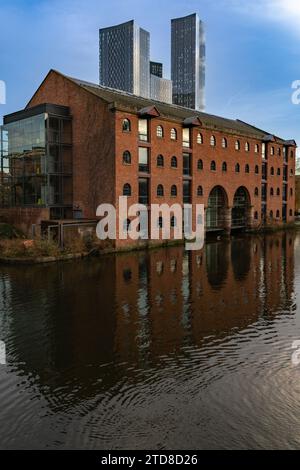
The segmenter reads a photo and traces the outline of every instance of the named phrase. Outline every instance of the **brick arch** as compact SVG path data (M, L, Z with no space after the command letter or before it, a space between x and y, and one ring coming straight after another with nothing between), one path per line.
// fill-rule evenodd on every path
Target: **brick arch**
M206 212L206 226L208 230L225 229L227 225L228 205L228 196L227 192L222 185L215 185L211 190L208 195Z
M251 210L251 198L250 194L248 190L245 186L241 186L236 189L233 198L232 209L231 224L233 228L238 227L246 227L250 224Z

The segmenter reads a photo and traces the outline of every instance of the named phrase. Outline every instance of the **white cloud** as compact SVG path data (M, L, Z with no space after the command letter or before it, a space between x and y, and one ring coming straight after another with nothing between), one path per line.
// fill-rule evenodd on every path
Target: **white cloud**
M257 18L261 21L271 21L285 28L289 28L290 31L300 36L300 4L299 0L254 0L250 2L243 0L230 0L233 9L248 16L253 16ZM228 5L228 1L224 2Z

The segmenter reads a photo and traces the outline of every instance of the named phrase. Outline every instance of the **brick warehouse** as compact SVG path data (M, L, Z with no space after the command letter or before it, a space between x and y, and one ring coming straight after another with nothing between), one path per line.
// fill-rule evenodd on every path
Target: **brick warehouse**
M296 144L294 140L286 141L241 121L227 119L168 104L153 101L68 77L56 71L51 70L24 110L5 116L1 136L1 203L0 216L30 232L32 224L39 224L42 220L71 219L95 219L97 205L108 202L118 207L118 196L127 195L129 204L140 202L148 204L179 203L205 204L206 230L230 231L236 229L257 229L265 225L281 225L294 222L295 194L295 162ZM114 243L117 249L135 242L118 240Z

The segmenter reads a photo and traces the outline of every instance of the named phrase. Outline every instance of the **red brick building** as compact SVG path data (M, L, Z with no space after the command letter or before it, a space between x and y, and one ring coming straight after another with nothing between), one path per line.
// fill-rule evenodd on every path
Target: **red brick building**
M286 224L294 221L295 196L295 163L296 143L279 138L246 123L198 112L193 110L149 100L68 77L56 71L51 70L24 110L5 117L2 138L2 162L6 162L7 168L1 170L10 175L11 199L2 204L1 215L24 227L46 219L69 218L94 218L99 204L110 203L118 207L118 196L127 195L129 204L138 203L188 203L205 205L207 230L230 231L239 228L259 228L266 224ZM28 128L36 141L43 142L41 146L30 144L25 153L19 144L27 133L23 125L29 117ZM43 116L46 132L43 141L41 121L31 122L36 116ZM22 173L15 170L22 158L26 160L22 167ZM117 240L115 246L127 245L133 242ZM10 147L10 131L14 138L15 152ZM27 164L34 174L23 174Z

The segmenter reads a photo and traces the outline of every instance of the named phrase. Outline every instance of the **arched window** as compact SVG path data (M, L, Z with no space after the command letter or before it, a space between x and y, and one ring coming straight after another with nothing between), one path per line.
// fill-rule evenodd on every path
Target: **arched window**
M245 151L248 152L250 151L250 146L249 142L246 142L245 145Z
M171 140L177 140L177 130L174 128L172 128L171 131L170 136L171 134Z
M203 135L200 133L198 133L197 136L197 144L203 144Z
M197 163L197 166L198 170L203 170L203 162L200 158Z
M259 168L257 164L255 167L255 174L259 174Z
M293 188L290 188L290 196L293 196Z
M227 140L224 136L222 139L222 148L227 148L228 146Z
M131 123L129 119L124 119L122 123L122 131L125 132L130 132L131 130Z
M276 212L276 218L280 218L280 212L278 209Z
M124 183L123 190L123 196L131 196L131 188L130 184L126 183L125 185Z
M255 144L255 153L259 153L259 145L257 144Z
M272 146L270 150L270 155L273 156L275 152L275 150L273 146Z
M216 163L217 162L213 161L211 163L211 171L216 171Z
M222 172L227 172L227 164L228 163L224 162L222 164Z
M160 125L158 125L156 129L156 134L158 138L162 138L164 134L163 129L164 128Z
M255 220L258 220L258 212L256 211L254 215Z
M239 151L240 149L240 142L238 139L235 143L235 150Z
M238 162L235 166L235 172L238 173L240 172L240 165Z
M281 156L281 149L279 146L277 152L278 156Z
M171 158L171 167L173 168L177 168L177 158L178 157L174 156Z
M277 196L280 196L280 188L277 188Z
M270 196L274 196L274 190L271 186L270 191Z
M164 189L162 185L161 184L157 186L157 196L159 197L163 197L164 195Z
M245 173L249 173L250 172L250 168L248 164L246 164L245 167Z
M123 154L123 163L125 164L129 164L127 165L131 164L131 155L129 151L125 151Z
M217 146L216 145L216 140L215 136L212 135L210 139L210 145L213 147Z
M177 195L177 187L176 185L172 185L171 188L171 195L172 197L176 197Z
M271 209L270 214L270 219L273 219L273 212Z
M274 175L274 167L271 167L270 173L273 177Z
M280 176L281 172L280 168L278 168L277 171L277 175Z
M203 190L202 186L198 186L197 191L197 195L198 197L202 197L203 195Z
M164 159L163 155L158 155L157 158L157 166L160 167L164 167Z
M163 228L163 218L164 217L160 216L157 221L157 224L158 228Z
M257 186L255 189L255 196L258 197L259 195L259 190Z

